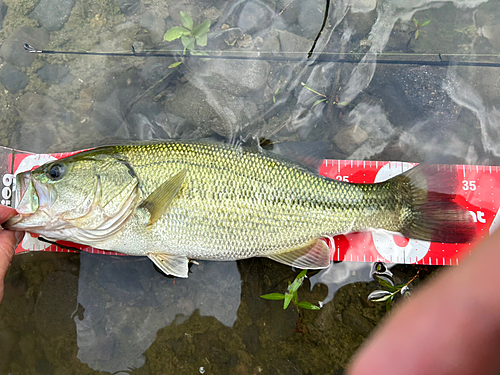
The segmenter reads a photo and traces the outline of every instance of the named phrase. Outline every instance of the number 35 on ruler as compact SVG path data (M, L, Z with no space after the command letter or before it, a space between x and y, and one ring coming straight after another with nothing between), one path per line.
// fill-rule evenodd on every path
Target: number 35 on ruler
M462 189L466 191L470 190L471 191L475 191L476 189L476 181L474 180L463 180L462 183Z

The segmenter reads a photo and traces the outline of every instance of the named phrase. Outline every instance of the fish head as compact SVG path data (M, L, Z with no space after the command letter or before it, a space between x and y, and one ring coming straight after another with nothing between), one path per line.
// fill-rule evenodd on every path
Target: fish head
M4 228L15 230L24 230L45 235L50 238L69 239L75 240L74 236L64 232L76 229L87 231L98 229L108 222L121 222L130 214L131 210L137 199L139 180L126 160L116 155L103 152L89 151L45 164L30 172L19 173L16 177L16 197L18 214L3 224ZM57 232L61 235L52 235Z

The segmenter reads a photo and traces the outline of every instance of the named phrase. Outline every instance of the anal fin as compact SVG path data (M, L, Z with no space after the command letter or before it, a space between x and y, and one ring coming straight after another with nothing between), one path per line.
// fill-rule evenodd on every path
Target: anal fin
M166 254L164 253L149 253L148 257L159 269L167 275L170 275L183 278L188 278L188 258L184 256Z
M279 254L268 255L267 257L281 263L302 269L320 269L329 267L330 263L330 251L328 246L323 239L315 239L307 244Z

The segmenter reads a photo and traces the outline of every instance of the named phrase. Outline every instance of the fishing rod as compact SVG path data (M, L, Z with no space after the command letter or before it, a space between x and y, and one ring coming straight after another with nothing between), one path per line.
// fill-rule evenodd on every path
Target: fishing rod
M442 67L457 66L492 67L500 67L500 62L472 61L465 61L451 60L452 57L470 56L471 55L451 54L444 55L440 53L434 54L380 54L386 56L419 56L434 57L434 60L379 59L379 58L368 59L337 57L335 56L355 56L360 54L343 54L321 53L316 56L314 60L309 60L308 53L302 52L288 52L284 53L264 52L257 51L252 55L224 53L220 51L215 54L202 55L188 54L184 54L180 51L155 51L137 52L132 45L131 52L108 52L74 51L38 50L26 43L23 48L29 53L46 54L78 55L97 56L128 57L168 57L188 59L207 59L246 60L278 61L295 62L302 62L321 63L325 62L378 64L399 65L442 66ZM498 57L498 55L472 55L475 57L479 56L490 57ZM290 54L297 54L297 57L291 57ZM445 60L443 56L450 58Z

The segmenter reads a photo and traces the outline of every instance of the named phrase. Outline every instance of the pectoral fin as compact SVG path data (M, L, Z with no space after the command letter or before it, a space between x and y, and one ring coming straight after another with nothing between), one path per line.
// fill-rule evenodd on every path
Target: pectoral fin
M303 269L316 269L327 268L330 264L330 251L328 245L321 239L316 239L305 245L282 253L266 256L269 258L281 263Z
M163 272L167 275L172 275L177 277L186 278L188 277L188 258L184 256L171 255L162 253L152 253L148 254L148 258L153 261L156 266Z
M149 226L153 224L166 212L175 196L178 192L186 176L186 170L183 170L178 173L166 181L161 185L141 203L139 207L147 210L150 214L150 219L147 225Z

